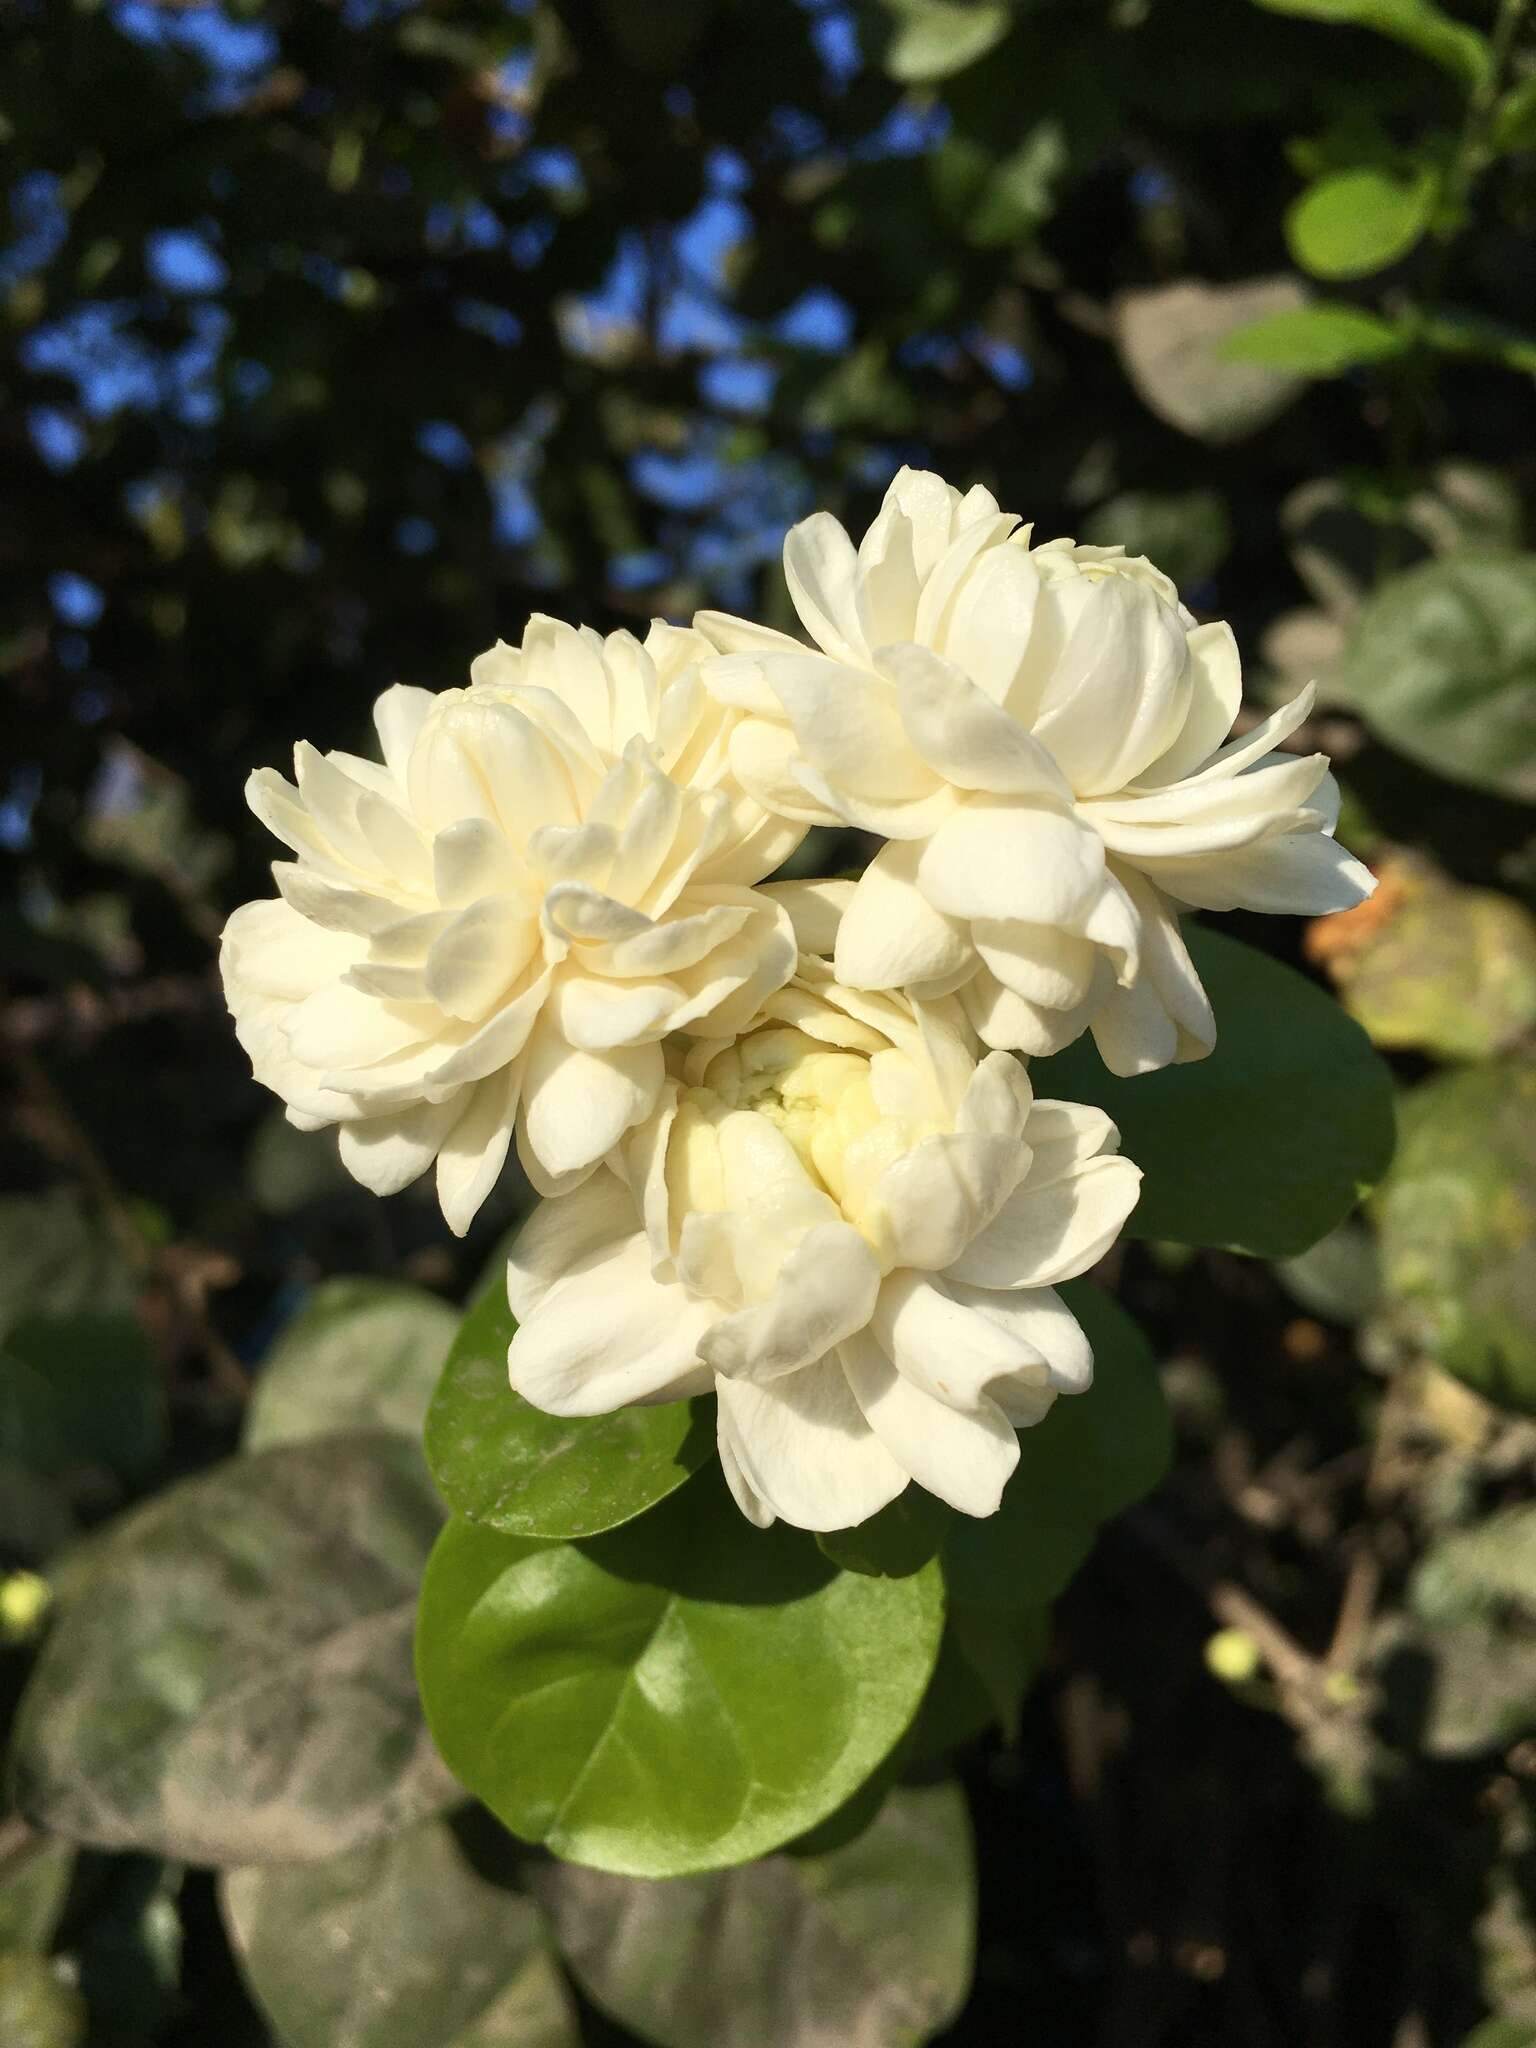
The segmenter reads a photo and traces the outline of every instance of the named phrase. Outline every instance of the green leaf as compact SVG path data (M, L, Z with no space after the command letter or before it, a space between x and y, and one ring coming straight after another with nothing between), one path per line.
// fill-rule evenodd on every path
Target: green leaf
M1461 2042L1461 2048L1536 2048L1536 2023L1510 2018L1493 2017L1481 2023Z
M68 1191L56 1190L45 1196L0 1198L0 1330L30 1315L68 1315L76 1312L128 1308L132 1299L131 1283L122 1257L108 1234Z
M937 1564L899 1580L836 1571L805 1534L782 1527L755 1531L711 1472L626 1530L578 1545L540 1546L462 1521L451 1522L434 1549L423 1590L416 1662L423 1700L441 1752L460 1780L516 1833L570 1860L637 1875L662 1876L731 1865L776 1848L834 1812L875 1770L913 1719L938 1651L943 1609Z
M1123 545L1128 555L1143 555L1153 561L1183 590L1214 575L1231 547L1231 523L1224 497L1214 490L1198 489L1181 493L1136 491L1122 492L1098 507L1083 524L1083 539L1097 545Z
M1011 26L1012 16L1007 0L882 0L893 21L882 59L889 76L906 83L927 82L951 76L979 60L1001 40Z
M1531 72L1512 87L1500 102L1494 124L1493 139L1498 150L1513 153L1525 152L1536 146L1536 72Z
M425 1449L434 1480L449 1506L469 1519L508 1534L545 1540L592 1536L629 1521L673 1492L712 1455L714 1444L712 1399L631 1408L592 1418L565 1418L544 1414L512 1391L507 1378L507 1352L515 1327L500 1274L463 1320L426 1419Z
M1377 316L1352 306L1322 302L1278 313L1231 332L1220 350L1225 361L1322 378L1337 376L1359 365L1381 361L1402 353L1407 344L1403 331Z
M0 1955L0 2038L8 2048L80 2048L86 2037L88 2013L84 1997L58 1973L56 1966L40 1955Z
M817 1534L818 1548L839 1567L872 1576L908 1577L938 1554L952 1517L946 1505L914 1483L870 1519L853 1528Z
M1431 173L1406 180L1370 167L1332 173L1319 179L1289 207L1285 220L1286 240L1297 262L1316 277L1332 280L1365 277L1393 265L1409 254L1429 225L1437 186Z
M202 1863L323 1858L440 1807L452 1793L422 1724L409 1662L416 1585L439 1515L412 1447L382 1435L327 1438L246 1455L174 1487L117 1524L96 1544L90 1573L49 1636L22 1701L12 1753L17 1805L43 1827L106 1848L140 1847Z
M941 1784L893 1791L866 1830L844 1845L818 1856L775 1855L736 1870L660 1883L557 1864L541 1866L531 1880L567 1961L591 2000L635 2033L663 2048L798 2048L837 2042L868 2048L907 2048L930 2039L953 2019L967 1996L974 1954L975 1874L968 1814L958 1786Z
M244 1431L247 1449L357 1429L381 1428L415 1439L422 1429L431 1395L459 1321L451 1307L418 1287L383 1280L337 1278L317 1286L271 1348L255 1384Z
M14 1440L3 1447L43 1471L54 1472L81 1465L96 1465L127 1481L143 1477L160 1460L165 1448L165 1423L155 1360L140 1325L130 1313L78 1313L65 1316L29 1316L12 1327L3 1339L6 1355L20 1367L1 1406L10 1408L20 1389L29 1383L43 1411L35 1417L41 1434L31 1451Z
M1287 967L1235 940L1193 926L1184 934L1218 1019L1218 1044L1209 1059L1125 1080L1109 1075L1086 1039L1030 1069L1036 1095L1098 1104L1120 1127L1122 1148L1146 1176L1129 1228L1138 1235L1284 1258L1301 1252L1336 1225L1384 1170L1392 1150L1393 1116L1391 1076L1361 1029L1328 995Z
M65 1906L77 1856L74 1843L59 1838L40 1835L34 1837L0 1863L0 1952L20 1950L45 1953L50 1947Z
M1217 287L1193 280L1123 293L1115 303L1115 338L1131 380L1150 411L1185 433L1217 445L1240 440L1269 424L1299 395L1302 386L1290 363L1242 355L1229 344L1236 333L1274 325L1294 317L1306 298L1300 281L1288 275Z
M575 2048L579 2038L564 1981L548 1950L537 1908L510 1885L506 1837L488 1841L493 1824L483 1815L430 1820L322 1862L227 1871L221 1877L221 1902L227 1928L247 1982L285 2048L495 2048Z
M957 1519L945 1547L945 1584L952 1601L981 1608L1042 1609L1063 1589L1090 1551L1101 1524L1150 1492L1169 1467L1172 1440L1170 1419L1147 1340L1115 1300L1081 1280L1061 1290L1094 1346L1094 1383L1085 1393L1059 1399L1041 1422L1020 1432L1020 1463L1005 1488L999 1512L983 1520ZM975 1631L959 1646L974 1665Z
M1275 12L1366 28L1413 49L1469 86L1479 86L1491 72L1491 52L1486 39L1474 29L1451 18L1428 0L1256 0L1256 4Z
M1398 1155L1376 1198L1384 1290L1398 1324L1440 1364L1493 1401L1536 1415L1536 1058L1494 1061L1433 1079L1414 1088L1403 1100Z
M1381 584L1358 615L1349 646L1330 680L1331 691L1358 711L1385 743L1438 775L1536 803L1536 554L1476 556L1468 553L1418 566Z
M956 1599L951 1591L947 1598L946 1626L935 1671L921 1709L900 1751L905 1768L920 1771L950 1757L954 1751L992 1727L1000 1727L1006 1740L1016 1740L1023 1698L1044 1660L1049 1644L1051 1617L1049 1606L981 1605Z

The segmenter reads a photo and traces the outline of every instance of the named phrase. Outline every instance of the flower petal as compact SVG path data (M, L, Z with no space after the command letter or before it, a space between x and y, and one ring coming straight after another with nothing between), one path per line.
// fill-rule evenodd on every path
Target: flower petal
M1004 1486L1019 1461L1018 1435L996 1402L985 1399L973 1408L958 1410L924 1391L905 1378L866 1332L841 1347L841 1360L853 1395L870 1428L898 1465L928 1491L960 1512L981 1518L997 1511Z
M361 1118L341 1124L338 1146L341 1162L354 1179L379 1196L396 1194L415 1180L430 1166L445 1135L461 1114L464 1104L457 1096L440 1104L424 1103L399 1114Z
M879 1265L864 1238L845 1221L816 1224L784 1260L771 1298L718 1320L701 1342L700 1354L719 1375L761 1383L777 1380L814 1363L868 1321L880 1284Z
M572 1416L602 1415L627 1406L679 1399L708 1390L709 1377L698 1361L696 1345L715 1311L691 1299L680 1286L658 1282L652 1277L645 1234L635 1231L618 1241L591 1250L571 1264L520 1322L507 1356L513 1390L547 1413ZM581 1191L544 1206L555 1207L580 1198Z
M506 1069L467 1089L463 1111L442 1141L438 1151L436 1181L439 1204L450 1229L459 1237L465 1234L504 1168L514 1123L518 1074Z
M520 1121L530 1155L544 1174L552 1178L583 1170L610 1151L628 1127L653 1110L666 1074L659 1045L620 1046L601 1052L578 1049L569 1044L550 1021L542 1019L528 1045Z
M914 748L934 771L959 787L1005 795L1041 795L1069 805L1073 794L1049 750L952 664L923 646L882 646L876 657L878 670L896 686L902 724Z
M1005 1290L1051 1286L1087 1271L1115 1241L1138 1198L1141 1173L1129 1160L1113 1154L1089 1160L1078 1173L1037 1186L1028 1176L948 1270L948 1278L984 1288Z
M918 884L933 907L956 917L1012 919L1041 924L1059 924L1082 918L1103 885L1104 853L1098 834L1084 827L1071 812L1042 804L974 797L942 824L922 852L917 869Z
M720 1440L728 1477L733 1467L762 1510L802 1529L824 1531L857 1525L879 1511L907 1487L908 1476L867 1425L838 1362L834 1357L765 1385L726 1379L718 1380Z
M880 850L859 879L836 934L835 971L840 982L861 989L884 989L945 979L968 970L973 957L965 924L934 909L916 885L920 849L909 842L892 841Z
M868 653L859 626L857 595L858 557L848 534L831 514L822 510L789 529L783 551L784 572L791 599L808 635L835 660L860 664Z

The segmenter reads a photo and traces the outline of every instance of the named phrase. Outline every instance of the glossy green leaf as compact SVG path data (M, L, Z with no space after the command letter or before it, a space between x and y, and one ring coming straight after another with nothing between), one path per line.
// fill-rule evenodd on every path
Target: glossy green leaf
M1336 376L1358 366L1384 360L1400 354L1408 343L1402 330L1374 314L1343 304L1318 303L1274 314L1232 332L1221 347L1225 360L1320 378Z
M833 1813L884 1760L914 1716L937 1654L943 1611L937 1564L902 1579L838 1572L805 1534L779 1526L762 1533L745 1522L712 1472L625 1530L578 1545L540 1546L456 1519L437 1542L423 1589L416 1661L423 1700L439 1749L460 1780L516 1833L570 1860L639 1875L661 1876L731 1865L770 1851Z
M506 1839L492 1840L489 1818L466 1813L430 1820L320 1863L232 1870L221 1878L221 1903L231 1940L249 1986L284 2048L489 2048L575 2048L579 2038L568 1992L547 1945L538 1909L512 1885Z
M381 1435L324 1438L244 1456L176 1486L118 1523L95 1547L90 1573L49 1636L22 1703L12 1752L16 1801L40 1826L106 1848L140 1847L199 1863L285 1861L327 1856L441 1806L452 1791L423 1727L409 1665L411 1626L420 1571L440 1517L415 1451L399 1440Z
M918 1570L939 1552L953 1515L946 1505L914 1483L876 1515L854 1528L818 1534L816 1544L828 1558L844 1569L881 1576L904 1577Z
M1409 254L1430 224L1436 183L1430 174L1407 180L1370 166L1331 174L1317 180L1290 206L1285 219L1286 240L1296 261L1314 276L1330 280L1360 278L1387 268Z
M508 1382L507 1352L515 1327L500 1278L469 1311L454 1342L427 1417L425 1449L436 1485L454 1511L504 1533L540 1539L578 1538L600 1533L632 1519L676 1490L715 1450L712 1399L631 1408L589 1419L547 1416L514 1393Z
M936 1667L918 1715L899 1753L906 1768L920 1771L951 1756L954 1751L991 1728L998 1728L1009 1741L1017 1737L1023 1698L1043 1662L1050 1641L1050 1605L1022 1606L1012 1600L985 1605L956 1598L952 1582L946 1592L946 1626Z
M1369 29L1413 49L1468 85L1475 86L1486 80L1491 68L1491 53L1486 39L1474 29L1447 14L1431 0L1255 0L1257 4L1276 12Z
M1329 688L1357 711L1388 745L1436 773L1527 802L1536 802L1536 554L1461 555L1420 565L1383 583L1363 607Z
M1171 1457L1171 1424L1149 1346L1136 1325L1115 1300L1081 1280L1061 1290L1094 1346L1094 1384L1085 1393L1059 1399L1041 1422L1020 1432L1020 1463L1007 1484L998 1513L983 1520L957 1519L944 1550L945 1583L953 1600L983 1608L1040 1609L1061 1591L1089 1553L1101 1524L1145 1495L1165 1474Z
M1376 1198L1384 1292L1398 1326L1442 1365L1493 1401L1536 1415L1536 1060L1526 1057L1481 1064L1422 1083L1403 1098L1398 1155Z
M928 2040L954 2018L968 1991L974 1950L975 1878L969 1819L959 1787L941 1784L892 1791L869 1826L846 1844L818 1856L774 1855L735 1870L661 1883L553 1863L537 1870L532 1881L568 1964L593 2002L658 2048L827 2048L834 2042L862 2048L906 2048Z
M378 1428L415 1439L421 1433L431 1395L459 1322L455 1312L441 1300L416 1287L382 1280L338 1278L317 1286L270 1350L255 1383L243 1437L248 1449L338 1432Z
M1209 1059L1125 1080L1109 1075L1086 1038L1051 1059L1031 1063L1036 1095L1098 1104L1120 1128L1122 1150L1144 1170L1142 1196L1128 1226L1136 1235L1283 1257L1302 1251L1336 1225L1384 1170L1394 1142L1391 1075L1361 1029L1334 1000L1295 971L1236 941L1191 925L1185 935L1218 1020L1218 1044Z

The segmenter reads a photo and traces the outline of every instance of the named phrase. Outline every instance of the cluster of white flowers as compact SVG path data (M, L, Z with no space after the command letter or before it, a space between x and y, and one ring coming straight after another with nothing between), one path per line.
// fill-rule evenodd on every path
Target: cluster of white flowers
M606 637L544 618L474 662L467 690L388 689L374 710L383 762L297 747L294 785L266 769L250 779L250 806L295 855L273 868L280 896L238 909L224 934L224 986L253 1069L303 1129L339 1125L342 1161L370 1189L394 1192L433 1166L447 1222L464 1232L502 1170L511 1141L542 1202L511 1255L511 1384L540 1409L578 1417L715 1390L722 1467L745 1514L822 1530L858 1524L916 1481L963 1513L990 1514L1018 1455L1016 1431L1091 1379L1089 1346L1053 1287L1099 1259L1131 1212L1140 1178L1101 1112L1033 1097L1025 1062L1090 1030L1108 1067L1132 1075L1209 1053L1217 1028L1178 927L1190 907L1322 913L1360 901L1371 877L1332 840L1338 800L1324 757L1276 751L1308 714L1309 694L1233 741L1242 683L1230 628L1197 624L1158 569L1121 551L1032 538L989 494L904 469L859 547L827 513L796 526L784 547L789 590L813 647L723 613ZM887 841L856 882L765 883L815 823L855 825Z

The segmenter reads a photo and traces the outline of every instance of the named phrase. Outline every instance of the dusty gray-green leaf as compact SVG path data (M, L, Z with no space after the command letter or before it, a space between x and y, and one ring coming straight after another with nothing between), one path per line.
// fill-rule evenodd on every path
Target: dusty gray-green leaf
M829 2048L904 2048L927 2041L953 2019L968 1992L974 1947L975 1881L968 1814L958 1786L941 1785L893 1790L863 1833L822 1855L772 1855L730 1872L658 1882L555 1864L540 1866L531 1879L568 1964L593 2002L658 2048Z
M463 1813L422 1822L323 1862L230 1870L220 1878L223 1916L245 1978L284 2048L551 2048L576 2048L579 2038L567 1988L550 1953L537 1907L511 1884L506 1838L492 1839L488 1817Z
M366 1278L336 1278L317 1286L271 1348L255 1382L243 1436L248 1449L350 1430L382 1429L414 1439L421 1433L431 1395L460 1319L451 1307L426 1291L407 1284Z
M1536 1026L1536 920L1519 902L1499 891L1464 886L1421 856L1396 852L1377 862L1378 894L1355 912L1325 920L1309 934L1309 952L1327 968L1347 1008L1379 1047L1419 1049L1445 1059L1485 1059L1509 1047Z
M118 1523L96 1546L91 1573L50 1634L22 1702L12 1753L17 1803L43 1827L104 1848L138 1847L199 1863L289 1861L328 1856L440 1807L453 1794L421 1720L409 1659L418 1578L440 1516L412 1446L376 1435L323 1438L243 1456L174 1487Z
M1485 1063L1421 1083L1403 1099L1398 1154L1376 1197L1384 1293L1395 1319L1437 1362L1491 1400L1527 1413L1536 1413L1536 1060L1526 1057Z
M1208 1059L1125 1080L1109 1075L1086 1038L1050 1059L1031 1062L1036 1095L1098 1104L1117 1121L1123 1152L1143 1169L1142 1193L1128 1228L1136 1235L1282 1257L1301 1252L1338 1223L1385 1168L1393 1142L1392 1078L1363 1031L1332 998L1299 974L1247 945L1192 925L1184 933L1219 1022L1217 1046Z
M1529 802L1536 802L1536 554L1460 555L1420 565L1381 584L1357 617L1351 641L1330 682L1333 692L1357 711L1386 743L1437 774Z
M636 1875L663 1876L724 1867L764 1854L820 1823L874 1773L912 1721L935 1661L943 1618L938 1564L899 1579L838 1572L802 1531L752 1528L712 1471L626 1528L581 1544L539 1545L455 1519L436 1545L423 1588L416 1660L422 1694L435 1739L455 1775L515 1833L569 1860Z
M596 1417L558 1417L539 1411L511 1389L506 1354L516 1327L507 1301L503 1270L470 1309L456 1335L428 1414L424 1446L434 1479L447 1504L467 1518L512 1535L548 1540L587 1537L627 1522L676 1490L714 1453L713 1398L629 1408Z
M1129 375L1147 406L1159 417L1191 436L1217 443L1235 441L1260 430L1283 411L1300 392L1301 382L1290 363L1238 357L1226 346L1231 336L1255 323L1293 316L1306 300L1303 286L1292 277L1271 277L1234 285L1215 286L1193 281L1126 292L1115 304L1115 338Z

